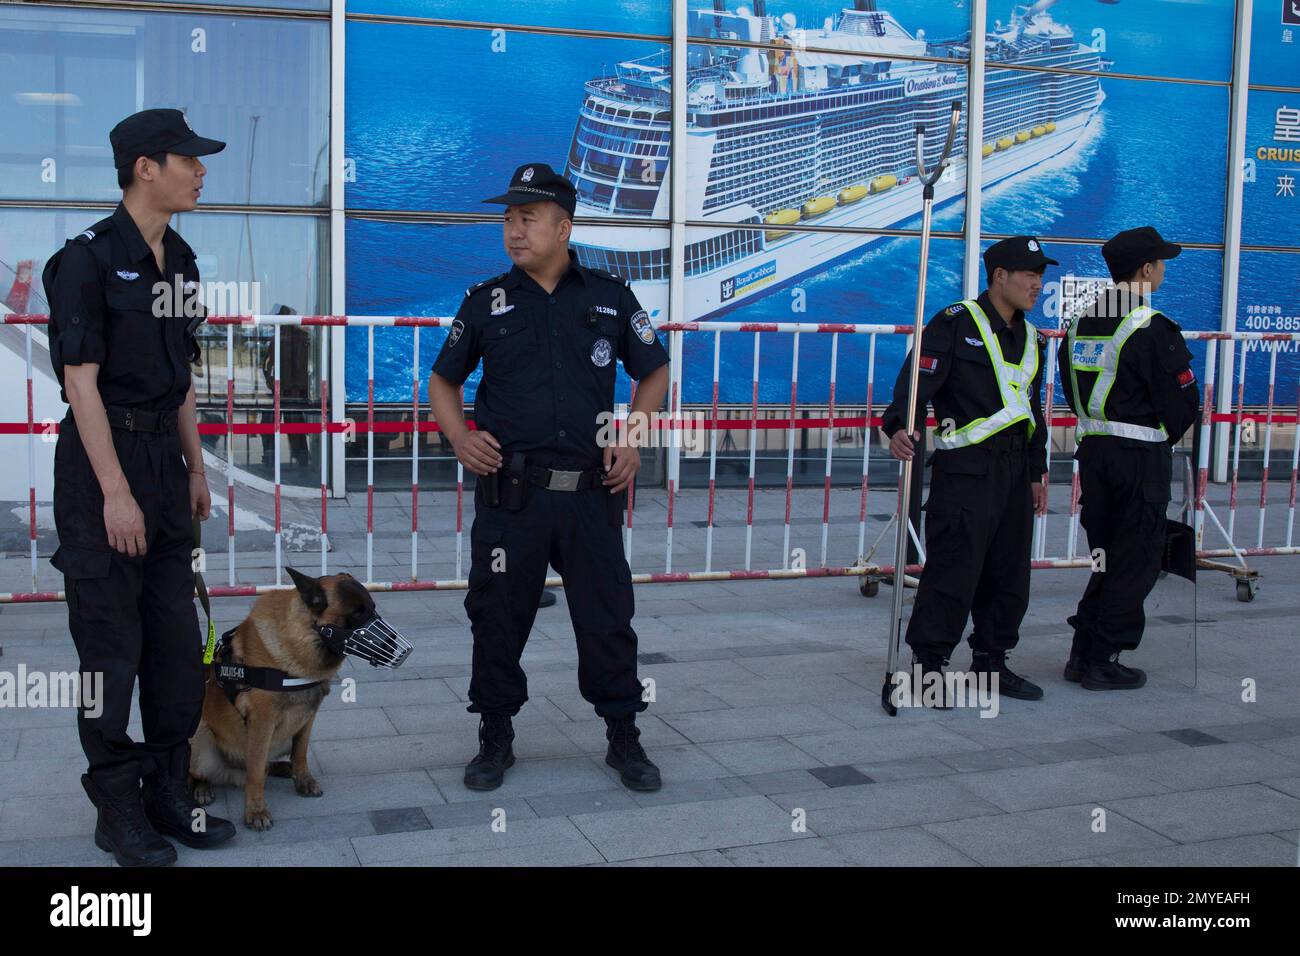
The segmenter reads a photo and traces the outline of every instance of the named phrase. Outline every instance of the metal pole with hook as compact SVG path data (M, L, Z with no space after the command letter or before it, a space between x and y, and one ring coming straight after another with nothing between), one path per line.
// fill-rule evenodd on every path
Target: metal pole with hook
M904 420L905 434L911 437L916 429L917 397L925 305L925 296L934 187L949 161L960 119L960 102L953 101L947 135L940 160L932 171L927 174L924 155L925 139L924 125L918 125L916 132L917 174L923 188L923 212L919 274L913 328L906 416ZM881 706L891 716L896 716L897 708L892 699L892 678L897 668L901 631L909 525L908 513L915 457L902 463L899 487L899 503L888 661L881 694Z

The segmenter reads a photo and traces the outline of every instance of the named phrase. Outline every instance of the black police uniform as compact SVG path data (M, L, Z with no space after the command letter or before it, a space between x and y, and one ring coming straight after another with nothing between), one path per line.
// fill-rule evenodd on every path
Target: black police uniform
M1138 648L1146 622L1142 604L1158 579L1165 542L1166 510L1170 500L1172 449L1199 415L1200 397L1188 350L1177 324L1157 311L1146 325L1139 326L1121 347L1116 378L1105 402L1107 420L1167 430L1168 442L1153 442L1096 433L1082 438L1074 455L1079 465L1081 520L1091 550L1104 549L1106 570L1093 572L1070 623L1075 629L1071 657L1081 664L1099 665L1118 652ZM1130 309L1146 304L1140 296L1104 293L1076 323L1078 336L1111 336ZM1070 350L1062 347L1057 358L1067 405L1086 408L1097 376L1080 377L1078 403L1073 388ZM1127 276L1143 262L1118 266L1114 271ZM1173 257L1153 248L1147 261Z
M67 365L99 364L98 382L119 463L145 522L146 554L134 558L110 548L104 522L104 495L80 437L71 407L60 425L55 454L54 509L59 545L50 562L64 574L71 633L79 653L82 672L104 673L103 715L92 719L79 711L79 729L92 780L99 772L134 763L140 776L149 774L198 729L204 685L199 627L195 607L189 479L177 427L178 411L190 388L190 364L200 356L195 332L203 317L186 317L183 307L162 318L154 316L154 283L165 282L173 291L200 280L193 249L169 226L164 233L165 270L160 274L152 251L124 206L120 204L112 215L69 241L45 270L45 284L51 308L49 331L51 362L62 387ZM139 676L144 742L132 741L127 732L133 686Z
M630 570L623 552L620 519L627 493L612 496L600 482L603 450L597 444L598 414L612 412L617 358L632 378L640 380L669 361L626 280L610 273L582 267L570 251L570 268L551 294L545 291L519 267L470 287L431 371L460 386L483 359L483 373L473 406L475 424L498 439L505 462L499 470L500 505L488 507L483 477L476 483L469 589L465 604L475 638L469 712L513 716L527 700L527 680L519 662L532 627L549 562L563 578L578 648L580 692L602 717L622 717L646 709L636 671L637 636L631 626L634 604ZM549 470L585 472L578 492L548 490L537 482L554 482Z
M976 300L985 315L1007 362L1022 362L1027 348L1038 348L1038 368L1030 387L1034 427L1031 437L1027 421L1014 424L976 444L934 452L925 526L926 560L905 638L919 660L947 660L959 642L968 617L973 617L974 629L968 640L973 652L999 657L1018 644L1020 624L1028 606L1033 510L1031 483L1041 481L1046 468L1047 428L1042 415L1040 395L1046 340L1041 334L1028 343L1024 313L1018 309L1009 323L1002 319L985 290ZM933 316L922 333L916 429L922 430L926 406L932 401L937 422L951 421L957 429L1002 410L1003 402L987 348L968 309L958 302ZM905 426L911 353L896 380L893 401L883 415L882 430L889 437Z

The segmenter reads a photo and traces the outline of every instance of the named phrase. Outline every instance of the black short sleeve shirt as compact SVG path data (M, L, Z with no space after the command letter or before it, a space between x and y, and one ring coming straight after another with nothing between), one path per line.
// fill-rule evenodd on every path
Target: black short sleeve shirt
M602 455L596 441L603 413L612 412L618 361L636 381L667 364L669 358L627 282L613 274L581 267L570 252L572 266L550 294L518 267L469 288L431 370L454 385L462 385L482 360L483 372L474 402L475 425L492 433L506 453L532 453L532 457L587 467L598 465Z
M99 364L98 383L103 404L158 410L176 409L183 403L191 383L190 364L200 358L196 332L205 317L195 253L170 226L163 235L164 270L160 272L155 257L126 208L120 203L113 215L72 239L52 259L43 276L51 312L48 332L52 365L62 389L66 365Z

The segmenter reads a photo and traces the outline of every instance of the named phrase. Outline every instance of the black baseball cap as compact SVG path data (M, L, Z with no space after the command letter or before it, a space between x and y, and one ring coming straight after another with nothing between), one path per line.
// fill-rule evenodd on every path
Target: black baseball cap
M483 200L483 202L507 205L520 205L541 201L552 201L557 203L572 216L576 207L576 191L571 183L545 163L530 163L518 167L513 175L507 192L499 196Z
M222 151L227 143L196 135L181 110L158 108L140 111L122 120L110 131L109 136L114 156L114 166L119 169L132 165L139 156L150 156L159 153L170 153L186 156L204 156Z
M1035 236L1014 236L995 243L986 250L983 256L987 276L991 278L995 269L1000 267L1010 271L1036 271L1047 265L1060 265L1057 261L1046 256Z
M1113 278L1120 279L1131 275L1148 262L1171 259L1180 255L1182 246L1165 241L1153 226L1144 226L1118 233L1104 244L1101 251Z

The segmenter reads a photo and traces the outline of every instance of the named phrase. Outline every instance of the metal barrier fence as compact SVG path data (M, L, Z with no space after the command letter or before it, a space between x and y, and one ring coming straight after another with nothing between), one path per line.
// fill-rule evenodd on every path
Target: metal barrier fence
M874 411L877 336L911 334L910 325L716 322L659 324L658 330L669 334L671 354L681 359L681 338L686 332L713 333L711 412L703 422L683 419L681 361L672 362L666 430L701 426L709 431L709 464L703 569L674 571L674 519L680 483L680 441L669 442L663 570L633 573L635 583L858 576L863 594L872 595L893 573L894 565L873 563L872 556L899 511L867 548L867 509L873 428L882 423ZM227 470L227 584L209 586L212 596L251 596L282 586L281 434L320 434L323 443L332 434L367 435L366 583L373 591L464 589L464 469L457 462L455 500L455 577L444 581L419 577L419 441L411 441L410 580L374 581L374 435L378 432L439 432L437 424L421 420L420 329L449 327L450 316L209 316L207 324L227 329L226 418L224 425L200 424L200 434L225 434L228 450L234 434L273 435L275 582L251 584L236 581L235 479ZM1232 332L1184 332L1185 339L1206 342L1200 440L1191 502L1200 566L1229 572L1236 578L1239 599L1250 600L1259 581L1249 557L1300 554L1293 542L1300 435L1293 432L1285 543L1264 545L1269 486L1268 460L1276 428L1300 422L1300 387L1295 405L1282 414L1275 406L1278 352L1284 342L1300 342L1300 333ZM284 423L280 407L280 326L361 326L368 329L366 422L330 421L327 336L321 336L320 423ZM750 432L743 568L713 569L717 489L718 431L744 429ZM787 445L781 568L752 568L757 430L784 428ZM791 520L794 497L794 436L805 429L826 431L825 475L822 487L819 561L816 566L791 566ZM257 325L274 327L273 422L234 423L234 328ZM838 428L864 428L855 558L851 563L833 563L830 553L833 432ZM374 396L375 327L410 327L413 331L412 422L376 422ZM26 422L0 422L0 434L27 435L29 491L28 510L32 591L0 593L0 603L62 601L63 591L37 591L35 443L38 435L56 434L58 425L34 421L31 326L47 323L46 315L8 314L2 321L27 327ZM1257 343L1271 355L1265 409L1247 409L1244 400L1249 344L1240 349L1235 412L1213 413L1219 342ZM753 333L752 387L749 419L718 419L720 336L734 332ZM831 335L827 417L798 418L799 338L808 335ZM759 418L760 349L764 335L790 337L792 354L788 418ZM837 416L836 391L840 335L868 336L865 414ZM1236 543L1241 447L1263 428L1264 456L1254 545ZM1079 480L1076 462L1072 474L1064 553L1047 555L1048 515L1036 517L1032 564L1034 568L1089 567L1092 558L1078 553ZM1218 424L1232 432L1232 460L1226 526L1207 498L1211 429ZM1045 383L1044 416L1050 427L1074 426L1074 415L1054 415L1056 355L1063 332L1044 332L1049 338ZM328 455L321 454L319 572L328 573L329 532ZM629 495L624 531L625 554L633 567L635 485ZM1207 547L1206 530L1214 528L1219 547ZM910 527L913 542L924 561L919 535ZM1052 447L1048 442L1049 497Z

